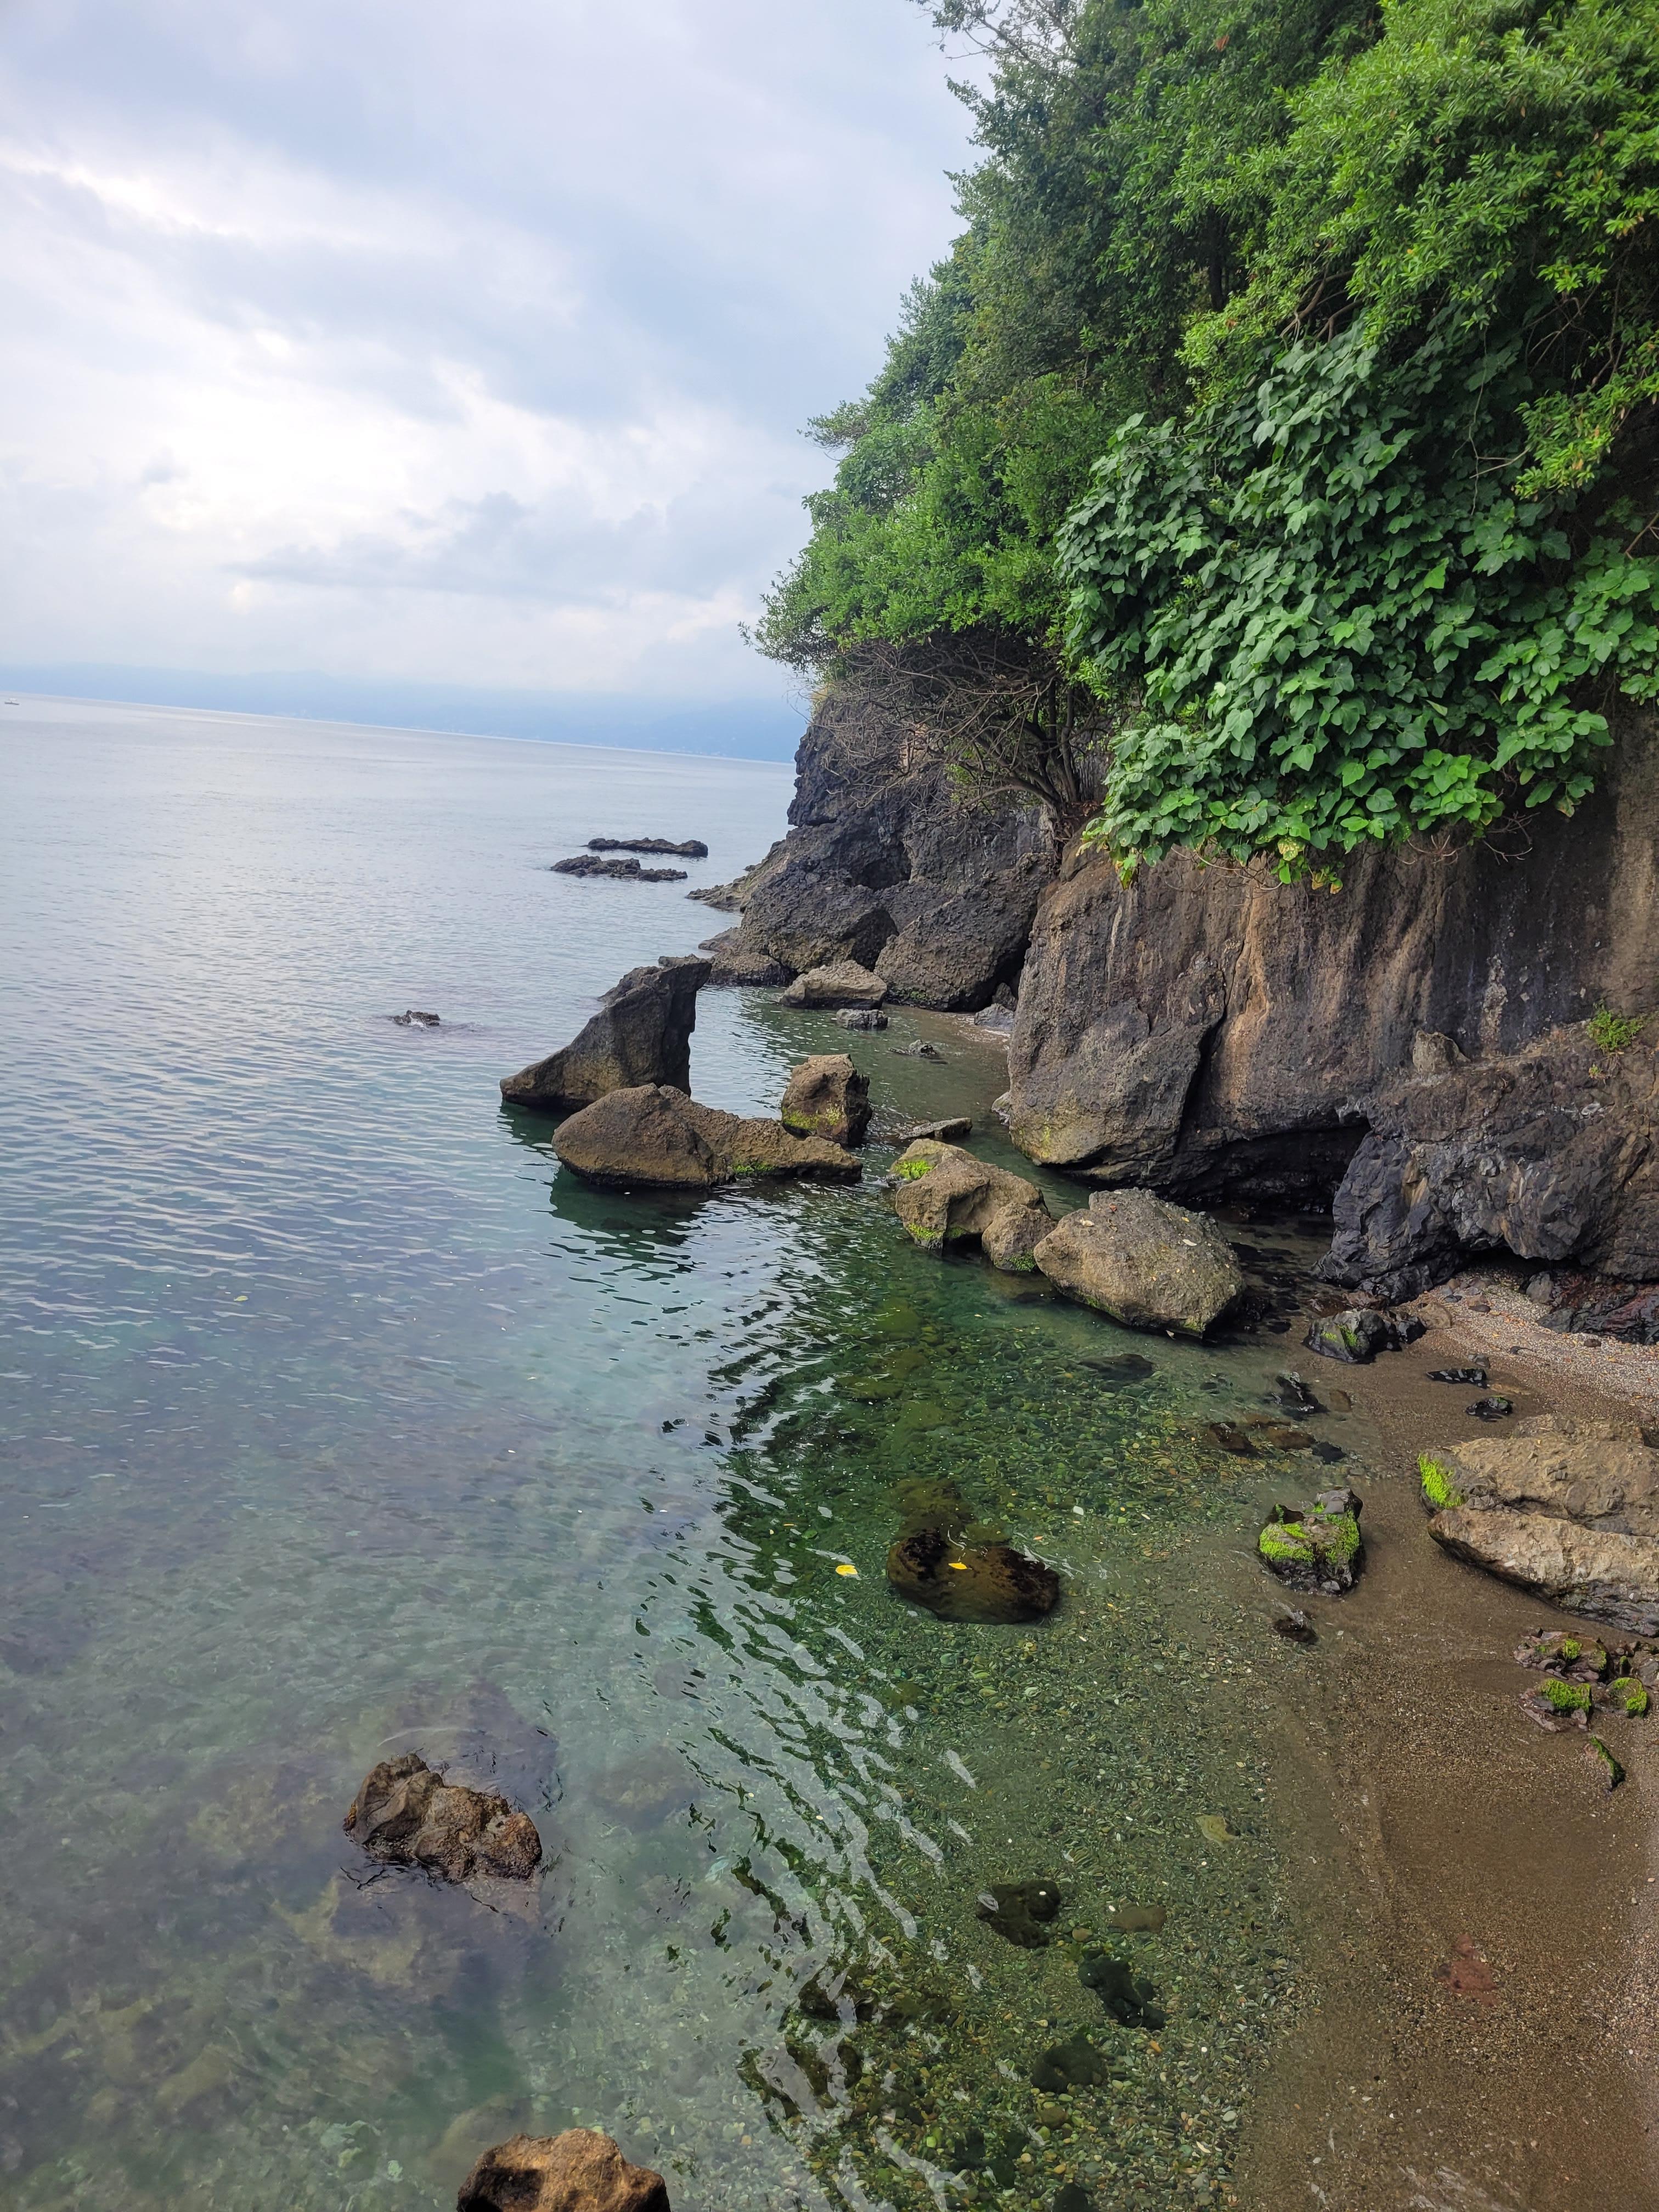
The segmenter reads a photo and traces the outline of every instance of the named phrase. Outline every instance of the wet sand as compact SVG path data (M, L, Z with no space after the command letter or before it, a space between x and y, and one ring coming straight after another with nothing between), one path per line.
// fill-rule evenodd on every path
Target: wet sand
M1305 1601L1320 1634L1313 1648L1286 1647L1279 1671L1285 1752L1276 1777L1279 1832L1299 1839L1320 1996L1270 2058L1237 2171L1237 2201L1249 2212L1652 2212L1659 2196L1651 2062L1659 2013L1658 1864L1653 1848L1659 1792L1659 1718L1610 1724L1606 1732L1629 1778L1609 1796L1595 1777L1580 1733L1542 1733L1517 1708L1531 1678L1512 1657L1523 1635L1569 1618L1441 1553L1426 1534L1414 1471L1423 1448L1488 1431L1463 1410L1479 1391L1427 1382L1428 1370L1486 1360L1492 1389L1515 1400L1516 1416L1545 1410L1631 1419L1659 1377L1659 1351L1604 1351L1540 1329L1513 1292L1468 1278L1419 1304L1431 1333L1407 1351L1350 1370L1302 1351L1293 1359L1321 1398L1352 1392L1356 1443L1382 1474L1357 1477L1365 1504L1366 1572L1346 1597ZM1474 1295L1492 1310L1467 1313Z

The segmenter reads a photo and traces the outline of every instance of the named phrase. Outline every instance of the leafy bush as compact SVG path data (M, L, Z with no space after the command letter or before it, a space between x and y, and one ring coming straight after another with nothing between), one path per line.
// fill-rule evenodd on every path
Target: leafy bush
M1646 1025L1647 1017L1620 1017L1604 1002L1599 1005L1585 1025L1592 1040L1601 1049L1611 1052L1623 1051L1635 1042Z

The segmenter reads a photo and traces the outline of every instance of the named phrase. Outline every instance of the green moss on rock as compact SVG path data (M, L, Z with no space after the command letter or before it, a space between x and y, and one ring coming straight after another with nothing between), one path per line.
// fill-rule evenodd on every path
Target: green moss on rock
M1588 1686L1571 1683L1552 1677L1540 1685L1538 1693L1547 1705L1559 1713L1589 1712L1591 1704L1591 1692Z
M1464 1504L1463 1494L1456 1488L1450 1468L1425 1453L1419 1457L1419 1469L1423 1502L1432 1511L1453 1510Z

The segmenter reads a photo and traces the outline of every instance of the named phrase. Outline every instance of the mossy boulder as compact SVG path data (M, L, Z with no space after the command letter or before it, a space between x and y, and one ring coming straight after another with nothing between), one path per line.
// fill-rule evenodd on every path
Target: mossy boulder
M870 1121L869 1084L846 1054L811 1055L793 1069L781 1103L780 1118L785 1128L798 1137L819 1139L844 1147L862 1144Z
M1034 1249L1054 1227L1041 1191L1030 1180L981 1161L960 1146L928 1138L912 1143L894 1163L893 1205L902 1222L915 1243L932 1252L976 1243L992 1265L1006 1272L1030 1272Z
M1334 1595L1352 1587L1363 1561L1363 1539L1360 1528L1361 1500L1354 1491L1345 1487L1320 1493L1305 1510L1277 1507L1258 1536L1258 1556L1273 1572L1293 1588Z
M1425 1508L1432 1513L1461 1507L1465 1502L1450 1468L1429 1452L1419 1455L1418 1463L1421 1499Z
M1314 1321L1304 1340L1305 1346L1321 1355L1348 1364L1370 1364L1383 1351L1401 1349L1425 1334L1425 1324L1414 1315L1388 1310L1353 1308Z
M1586 1756L1597 1782L1608 1792L1619 1787L1626 1778L1624 1768L1611 1749L1599 1735L1590 1734L1586 1743Z

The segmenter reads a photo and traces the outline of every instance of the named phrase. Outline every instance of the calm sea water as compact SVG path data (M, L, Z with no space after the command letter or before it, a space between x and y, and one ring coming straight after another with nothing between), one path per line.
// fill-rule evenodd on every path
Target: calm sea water
M693 883L729 876L782 830L787 772L765 766L30 701L0 717L5 915L4 1449L0 1595L0 2203L29 2209L439 2207L480 2148L511 2132L595 2122L670 2174L678 2207L1049 2200L1068 2179L1115 2206L1205 2202L1224 2181L1240 2101L1294 1973L1251 1712L1256 1657L1210 1600L1205 1548L1241 1541L1249 1502L1194 1424L1260 1404L1283 1348L1272 1335L1215 1349L1131 1339L1022 1281L913 1252L870 1179L862 1188L749 1190L691 1203L593 1193L558 1172L545 1121L503 1112L495 1079L566 1039L620 971L724 926L684 889L562 879L545 866L598 832L704 838ZM541 1825L550 1870L529 1898L478 1897L369 1866L339 1826L368 1766L406 1747L507 1789ZM985 1517L1061 1565L1067 1600L1039 1631L949 1628L890 1597L881 1573L899 1483L956 1481ZM703 994L693 1083L715 1105L772 1111L793 1060L845 1036L752 993ZM907 1017L854 1045L888 1115L985 1110L1005 1077L996 1050L939 1018ZM1119 2026L1078 1978L1079 1953L1108 1942L1156 1984L1170 2021L1159 2038ZM976 1917L987 1883L1042 1876L1066 1891L1054 1943L1023 1950ZM1086 2030L1109 2081L1034 2088L1042 2050ZM1116 1936L1106 1916L1133 1901L1168 1901L1167 1929ZM1127 1382L1084 1364L1131 1349L1152 1366ZM395 1026L406 1006L440 1012L436 1032Z

